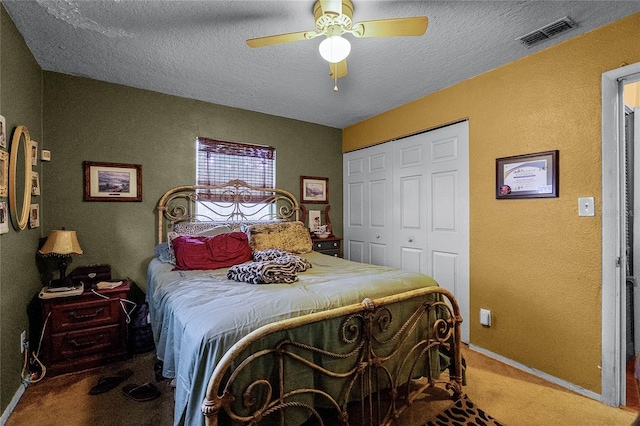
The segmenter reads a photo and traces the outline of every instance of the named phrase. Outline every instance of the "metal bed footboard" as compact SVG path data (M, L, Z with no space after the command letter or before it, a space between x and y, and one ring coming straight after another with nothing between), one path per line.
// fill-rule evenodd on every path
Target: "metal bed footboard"
M456 399L462 392L462 357L460 351L460 324L462 320L456 300L449 291L438 287L427 287L374 300L365 299L362 303L288 319L264 326L245 336L228 351L217 365L210 379L202 409L207 425L232 424L289 424L347 425L356 424L369 425L391 425L417 397L435 387L443 389ZM440 358L444 353L449 361L438 372L433 372L434 357ZM318 346L318 333L331 338L331 343L322 347ZM351 415L355 403L358 415Z

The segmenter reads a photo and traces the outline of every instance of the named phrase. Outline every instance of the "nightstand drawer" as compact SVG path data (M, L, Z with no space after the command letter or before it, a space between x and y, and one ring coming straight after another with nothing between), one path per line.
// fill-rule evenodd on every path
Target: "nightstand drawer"
M110 326L74 331L68 333L54 334L51 339L53 346L56 350L52 354L52 361L57 363L80 358L95 354L105 354L125 349L122 344L123 340L120 332L121 328L118 324Z
M313 244L313 250L318 251L320 251L336 249L339 251L340 247L340 242L341 241L338 240L334 241L314 241Z
M128 356L127 346L128 332L125 313L119 300L127 298L131 283L125 279L122 285L114 288L92 291L84 291L81 295L51 298L41 300L44 323L42 360L47 367L47 375L51 376L96 367L111 362L123 360Z
M120 304L118 300L97 300L95 301L60 304L53 304L51 308L51 332L54 333L88 328L111 324L117 324L120 319Z
M316 238L312 238L313 250L323 254L337 257L341 257L341 243L342 239L334 236L330 236L329 238L323 239Z

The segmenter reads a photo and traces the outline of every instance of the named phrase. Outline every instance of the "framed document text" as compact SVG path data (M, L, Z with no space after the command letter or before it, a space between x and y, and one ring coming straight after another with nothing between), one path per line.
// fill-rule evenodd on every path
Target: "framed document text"
M542 198L559 197L558 184L559 150L508 157L496 159L496 199L533 198Z

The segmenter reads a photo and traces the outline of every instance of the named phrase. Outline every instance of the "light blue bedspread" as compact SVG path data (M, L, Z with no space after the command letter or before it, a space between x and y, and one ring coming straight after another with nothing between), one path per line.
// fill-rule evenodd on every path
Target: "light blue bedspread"
M361 302L365 298L377 298L422 287L438 285L433 279L425 275L389 268L353 262L313 252L302 255L311 262L312 268L299 275L299 281L292 284L251 284L232 281L226 278L227 268L211 271L171 271L172 265L153 259L148 266L147 295L158 358L164 362L163 376L176 379L174 425L204 425L204 418L199 408L205 396L207 384L216 364L230 347L247 334L263 325L283 319Z

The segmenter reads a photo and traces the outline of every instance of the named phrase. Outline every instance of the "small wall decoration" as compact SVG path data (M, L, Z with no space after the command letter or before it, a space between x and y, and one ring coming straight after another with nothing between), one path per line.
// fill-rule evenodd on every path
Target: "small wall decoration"
M319 210L309 210L309 221L308 225L311 232L315 232L317 228L321 225L321 211Z
M9 222L8 207L6 202L0 202L0 234L8 233L9 229Z
M31 174L32 185L31 188L31 194L35 196L36 196L40 195L40 193L39 172L32 171Z
M31 145L31 165L33 166L37 166L38 156L38 142L32 140L30 141Z
M40 225L39 204L31 204L30 207L30 213L29 224L30 228L38 228Z
M6 148L7 146L7 138L6 125L6 121L5 117L0 115L0 147L2 148Z
M26 126L22 125L18 125L13 132L11 147L9 173L9 210L15 229L19 231L25 229L29 222L31 199L31 173L32 169L30 151L30 135ZM17 183L18 180L23 181L22 185ZM22 196L22 202L19 201L19 196ZM19 161L23 166L18 166Z
M42 150L41 153L41 160L44 161L51 161L51 152L48 150Z
M306 203L328 203L328 178L320 177L300 176L301 196L301 202Z
M8 152L0 151L0 197L8 197L8 186L9 156Z
M496 199L540 198L559 197L558 190L559 150L550 151L502 158L496 159Z
M106 163L102 162L93 162L83 161L84 175L84 201L117 201L142 202L142 166L134 164Z

